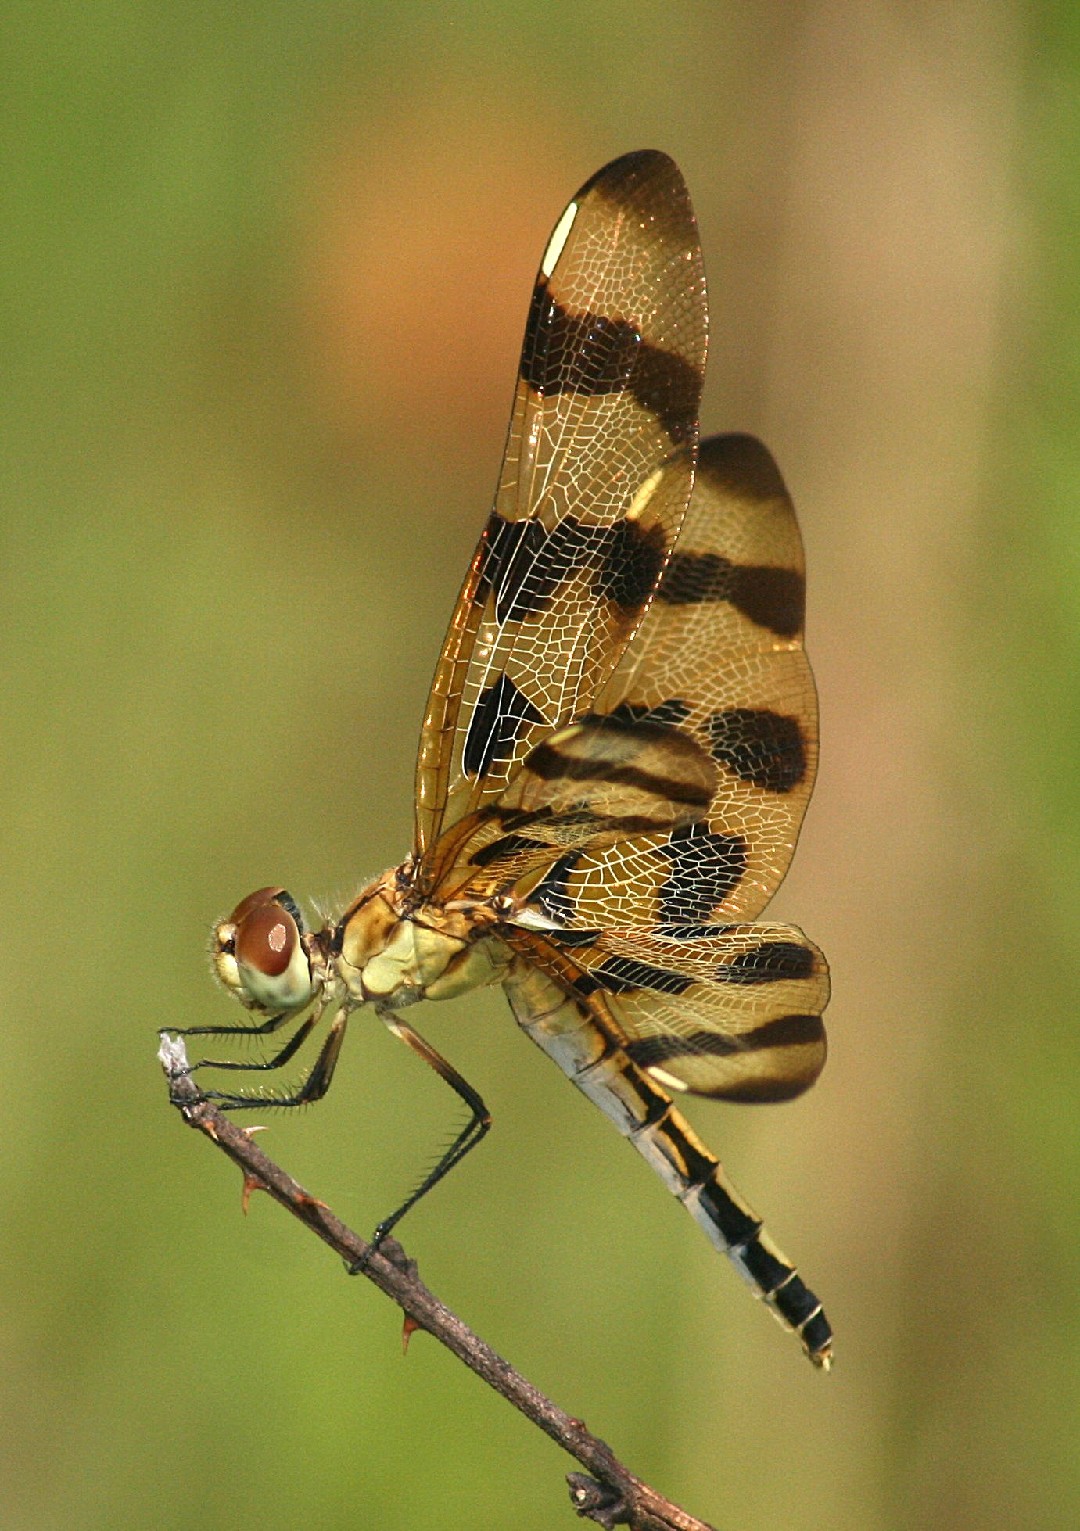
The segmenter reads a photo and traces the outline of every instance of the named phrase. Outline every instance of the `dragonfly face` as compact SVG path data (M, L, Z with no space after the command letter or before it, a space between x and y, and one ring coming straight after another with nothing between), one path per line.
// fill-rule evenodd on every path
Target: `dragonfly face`
M215 973L225 989L247 1009L264 1015L302 1011L313 1002L321 986L321 978L299 908L284 888L267 886L244 898L228 918L216 924L212 936L212 957Z
M503 466L492 510L463 584L432 683L418 751L413 849L324 930L310 933L283 888L260 888L214 931L214 970L256 1022L196 1030L267 1034L293 1022L292 1037L262 1062L216 1067L272 1070L285 1065L328 1012L330 1027L304 1080L291 1094L206 1092L231 1109L313 1102L330 1086L350 1012L366 1004L468 1103L470 1122L414 1193L376 1233L380 1237L485 1134L490 1121L479 1095L403 1018L413 1004L501 982L517 1022L633 1144L819 1367L829 1363L832 1332L819 1303L672 1105L677 1091L732 1101L785 1101L810 1087L824 1064L828 972L823 956L797 927L759 919L792 856L817 765L817 697L803 645L804 554L791 500L769 451L748 435L697 438L708 318L697 228L683 179L668 156L647 150L612 161L582 186L554 228L534 284Z

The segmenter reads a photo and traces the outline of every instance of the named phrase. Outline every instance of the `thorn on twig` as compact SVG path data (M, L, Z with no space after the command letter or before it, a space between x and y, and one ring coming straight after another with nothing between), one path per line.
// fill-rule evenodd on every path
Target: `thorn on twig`
M619 1490L604 1484L586 1474L574 1472L567 1475L571 1501L579 1518L589 1518L609 1531L617 1525L628 1524L629 1512L625 1499Z
M251 1193L259 1190L268 1192L268 1188L260 1179L249 1172L244 1171L243 1176L243 1185L241 1201L242 1213L247 1216ZM249 1140L254 1140L255 1135L267 1130L266 1124L254 1124L241 1129Z
M407 1354L409 1344L412 1334L423 1327L420 1323L407 1313L403 1313L402 1338L402 1349L403 1355Z
M243 1175L243 1184L241 1198L241 1212L246 1216L249 1210L250 1196L255 1191L265 1191L266 1187L259 1178L245 1171Z

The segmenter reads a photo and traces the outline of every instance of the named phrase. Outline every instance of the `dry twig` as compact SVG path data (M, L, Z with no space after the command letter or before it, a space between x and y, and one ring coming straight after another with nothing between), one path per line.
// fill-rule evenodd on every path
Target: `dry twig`
M170 1099L188 1124L205 1134L242 1169L245 1199L252 1188L262 1188L316 1234L353 1269L363 1274L405 1311L407 1333L418 1327L430 1333L478 1376L574 1457L587 1472L568 1474L572 1504L579 1515L607 1528L626 1524L634 1531L715 1531L710 1526L683 1511L627 1470L604 1442L589 1432L581 1422L560 1409L503 1359L430 1292L417 1276L416 1267L395 1239L387 1238L376 1251L259 1149L250 1133L238 1127L201 1095L190 1074L183 1041L163 1034L159 1057L169 1083Z

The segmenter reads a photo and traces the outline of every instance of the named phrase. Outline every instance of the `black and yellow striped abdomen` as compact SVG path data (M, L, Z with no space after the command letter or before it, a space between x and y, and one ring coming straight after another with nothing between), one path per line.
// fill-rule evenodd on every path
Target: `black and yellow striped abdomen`
M827 1369L831 1363L832 1332L820 1302L762 1228L762 1223L729 1181L721 1165L676 1110L669 1095L628 1055L599 996L584 997L567 993L558 982L521 957L513 965L503 984L518 1024L635 1146L668 1187L784 1326L796 1333L814 1364Z

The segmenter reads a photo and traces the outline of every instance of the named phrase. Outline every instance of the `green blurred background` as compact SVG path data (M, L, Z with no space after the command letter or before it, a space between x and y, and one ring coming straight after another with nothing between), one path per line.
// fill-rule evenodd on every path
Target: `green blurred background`
M1080 1523L1076 957L1080 392L1080 12L1072 3L476 3L38 4L4 7L4 407L0 561L4 1021L0 1054L0 1523L9 1531L51 1528L544 1527L572 1524L559 1475L573 1464L421 1335L402 1360L399 1314L264 1199L241 1219L238 1176L166 1106L155 1028L229 1017L202 955L210 922L254 886L273 881L332 907L407 849L415 736L441 634L494 484L532 275L551 225L572 190L607 158L641 146L667 149L683 166L699 215L715 314L705 428L755 430L773 446L800 508L810 563L810 638L823 704L823 766L798 857L775 908L821 942L835 970L831 1066L809 1097L776 1110L699 1109L693 1118L826 1302L839 1337L833 1376L816 1376L640 1162L517 1031L497 993L428 1010L424 1028L483 1092L497 1117L492 1138L406 1225L406 1243L438 1293L656 1486L722 1528L1074 1527ZM271 1125L262 1143L363 1231L394 1204L458 1120L445 1090L373 1021L359 1017L328 1101Z

